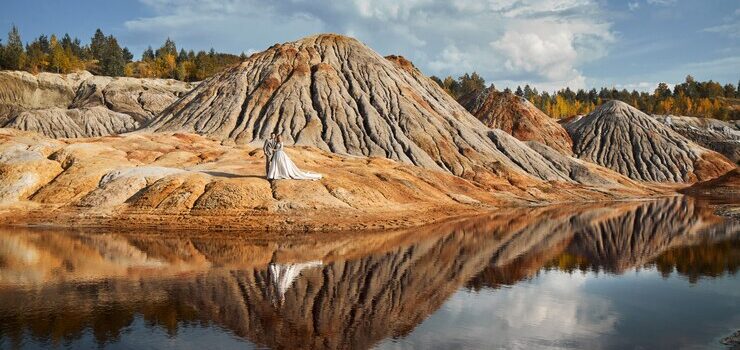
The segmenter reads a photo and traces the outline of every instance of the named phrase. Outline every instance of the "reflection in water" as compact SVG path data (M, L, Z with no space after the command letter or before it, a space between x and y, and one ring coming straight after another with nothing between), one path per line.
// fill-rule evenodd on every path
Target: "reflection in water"
M303 270L322 265L320 261L312 261L307 263L285 264L269 264L269 273L271 277L270 281L272 286L277 290L277 296L276 301L283 302L285 298L285 293L293 284Z
M477 347L514 344L524 338L556 339L565 333L582 340L557 344L568 347L611 346L593 342L616 327L618 317L606 298L574 298L573 288L586 288L592 279L576 270L604 273L619 281L630 278L633 269L657 270L665 277L675 271L695 284L703 278L734 275L740 262L739 225L716 218L689 198L676 197L652 201L609 204L605 206L551 207L499 211L487 216L409 230L358 235L326 234L278 241L245 235L171 235L160 233L120 233L112 234L33 231L15 229L0 231L0 347L29 344L78 345L91 335L99 345L118 342L139 328L163 328L170 337L187 337L182 333L198 327L237 335L227 341L243 340L273 348L362 348L411 345L430 347L419 334L467 338L447 345ZM476 314L489 318L472 322L464 330L455 329ZM498 309L502 324L495 323L485 305ZM558 324L530 321L534 318L546 320L559 316ZM507 329L522 330L516 337L507 338ZM543 290L553 299L543 304ZM623 334L620 345L631 346Z

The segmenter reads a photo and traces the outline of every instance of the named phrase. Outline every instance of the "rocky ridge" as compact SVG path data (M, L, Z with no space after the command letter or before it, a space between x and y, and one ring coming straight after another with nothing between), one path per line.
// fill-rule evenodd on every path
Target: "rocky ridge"
M564 126L572 138L574 154L580 158L609 168L636 180L655 182L690 183L707 180L724 174L736 167L731 161L716 152L705 149L640 111L623 102L614 100L604 103L586 117L575 118Z
M708 149L718 152L737 164L740 164L740 129L734 124L715 119L683 116L663 115L652 115L652 117L688 139Z
M458 102L487 126L494 129L500 129L523 141L535 141L546 145L565 155L572 155L572 142L569 135L561 125L541 111L524 98L505 92L500 92L491 87L483 90L474 92L460 97Z
M145 132L184 132L201 134L213 139L257 146L272 133L280 134L287 144L308 145L333 153L386 158L432 170L440 170L488 185L488 179L504 179L511 184L535 180L577 183L570 173L563 171L549 159L505 132L486 127L407 60L398 56L382 57L355 39L336 35L324 34L274 46L263 52L255 54L239 65L206 80L186 96L169 107L145 128ZM600 178L605 172L586 165L595 180L586 184L625 181L612 175L610 180Z
M560 181L546 182L524 178L514 185L500 178L488 179L495 189L444 172L430 170L378 157L343 156L308 147L287 147L287 152L299 167L326 175L321 181L265 180L264 175L264 155L258 147L226 145L191 134L131 134L109 137L55 140L9 129L0 129L0 222L7 224L28 224L50 222L60 225L202 227L318 230L371 228L415 225L451 216L481 212L498 206L581 200L615 199L649 195L657 192L623 177L626 183L612 182L593 187ZM585 162L561 163L563 171L587 171L582 176L590 176ZM596 167L592 175L610 179L612 171Z
M116 78L93 75L86 71L63 75L64 74L41 73L37 75L18 71L0 71L0 127L39 132L44 135L55 138L68 138L112 135L136 130L192 88L195 84L163 79L143 79L122 77Z

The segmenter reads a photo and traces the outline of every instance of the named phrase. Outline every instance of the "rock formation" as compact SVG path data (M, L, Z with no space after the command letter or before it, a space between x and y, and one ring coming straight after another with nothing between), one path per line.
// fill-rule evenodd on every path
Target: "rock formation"
M718 152L737 164L740 164L740 131L736 125L716 119L681 116L665 115L653 115L653 117L676 132L696 143L708 149Z
M536 141L546 145L565 155L572 155L572 142L568 134L563 127L524 98L515 95L511 93L497 91L493 88L488 88L481 91L477 91L460 97L458 101L472 114L489 127L500 129L523 141Z
M173 80L159 79L118 78L94 76L85 71L66 75L47 73L33 74L17 71L0 71L0 127L11 128L36 132L55 138L87 137L111 135L135 130L159 113L194 86L191 84Z
M140 123L129 115L112 111L102 106L67 109L55 107L42 109L19 111L15 113L3 127L36 132L54 138L72 138L96 136L114 135L135 130Z
M685 138L646 114L620 101L608 101L586 116L576 119L564 125L573 140L573 153L580 158L606 167L637 180L657 182L693 182L706 180L720 176L736 167L733 163L720 154L706 149Z
M716 199L726 199L727 203L734 207L735 211L740 211L736 204L738 198L740 198L740 169L737 168L717 178L701 182L696 183L689 187L680 190L681 193L702 197L710 197Z
M354 39L336 35L319 35L275 46L251 56L248 60L205 81L186 96L169 107L147 127L147 131L169 131L198 133L219 140L232 140L239 144L257 145L272 133L279 133L288 144L309 145L334 153L387 158L484 182L487 177L502 177L512 183L534 179L574 182L567 173L560 172L546 159L508 134L489 129L404 58L396 56L384 58Z
M593 270L602 270L614 273L622 273L629 269L645 265L667 249L677 246L684 246L718 238L737 237L740 232L740 226L736 222L716 220L710 208L698 205L694 199L677 197L645 202L641 204L633 205L631 209L619 215L594 218L590 224L578 227L566 251L572 256L590 265Z
M564 182L527 181L514 186L500 179L489 179L490 184L498 180L495 191L474 181L469 181L445 172L430 170L382 158L343 156L308 147L287 147L287 152L299 167L326 175L321 181L267 181L264 177L264 155L258 147L226 145L191 134L130 134L112 137L53 140L36 134L0 128L0 202L7 210L0 212L0 223L26 224L52 221L60 225L97 225L195 227L298 229L322 230L388 226L407 226L436 220L455 215L489 210L495 206L579 200L613 199L648 195L655 192L625 178L625 183L617 182L606 169L564 156L541 145L543 154L554 158L552 173L567 172L586 182L603 183L597 189ZM536 159L542 155L499 130L495 130L530 153L515 155L530 162L521 162L522 167L536 169Z

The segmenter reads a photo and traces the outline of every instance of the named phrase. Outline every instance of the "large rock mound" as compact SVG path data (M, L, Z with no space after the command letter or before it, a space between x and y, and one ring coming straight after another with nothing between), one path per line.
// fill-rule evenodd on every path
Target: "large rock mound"
M668 115L653 115L653 117L676 132L696 143L708 149L718 152L737 164L740 164L740 131L736 125L723 121L715 119Z
M334 153L383 157L484 182L485 176L503 177L510 182L524 183L535 179L572 181L569 175L558 171L536 152L509 135L494 134L408 61L398 56L382 57L355 39L334 35L317 35L297 41L274 46L263 52L254 55L240 65L208 79L152 121L146 130L192 132L220 140L232 140L239 144L257 145L272 133L281 134L288 144L309 145ZM535 171L523 168L525 163L536 167ZM534 155L534 159L520 158L527 155Z
M12 128L38 132L53 138L103 136L131 131L139 128L192 88L192 84L166 79L146 79L94 76L87 72L65 74L42 73L35 75L26 72L12 71L1 71L0 76L0 127Z
M566 155L572 155L572 141L565 129L559 124L524 98L515 95L511 93L497 91L493 87L461 96L458 101L471 113L489 127L501 129L522 141L536 141L544 144Z
M644 113L620 101L608 101L588 115L565 124L565 128L572 137L574 154L580 158L602 165L637 180L657 182L692 182L701 181L717 177L737 167L722 155L704 148L687 139Z

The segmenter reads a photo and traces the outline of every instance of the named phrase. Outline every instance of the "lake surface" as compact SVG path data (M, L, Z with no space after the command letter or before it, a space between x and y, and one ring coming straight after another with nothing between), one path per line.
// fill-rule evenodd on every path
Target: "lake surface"
M560 348L595 349L727 348L719 341L740 328L740 223L715 217L705 204L685 196L648 201L500 210L487 216L457 220L415 229L372 233L292 234L279 239L246 233L99 232L9 228L0 229L0 349L26 348L197 349L277 348L425 349Z

